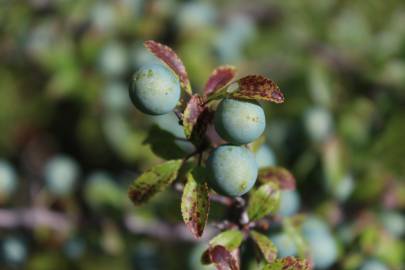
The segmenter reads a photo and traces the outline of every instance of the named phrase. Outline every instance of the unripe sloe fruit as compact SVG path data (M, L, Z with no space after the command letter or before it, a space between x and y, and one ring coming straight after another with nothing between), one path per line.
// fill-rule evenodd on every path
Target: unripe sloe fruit
M403 235L405 234L405 216L398 212L392 211L388 211L381 214L382 223L385 229L394 236L399 238Z
M259 169L262 168L264 168L270 166L274 166L276 163L276 159L274 153L270 147L266 145L262 145L257 151L255 154L256 161L258 165Z
M128 99L127 88L126 84L125 84L120 81L113 81L109 83L108 83L105 88L103 94L103 104L106 109L110 112L123 112L128 109L130 105L130 101Z
M296 190L282 190L281 193L280 205L278 211L279 214L284 217L291 216L298 212L300 205L300 198Z
M0 160L0 198L3 196L7 197L11 195L15 190L17 186L17 179L16 173L13 167L6 161Z
M314 235L318 235L320 234L324 235L329 233L329 228L327 224L324 221L317 217L313 216L309 216L301 225L301 229L303 236L309 238Z
M361 270L388 270L389 268L384 264L378 260L374 259L371 259L363 263L363 264L360 269Z
M251 101L231 99L225 99L221 101L215 114L215 127L219 135L225 140L233 144L237 144L237 145L250 143L260 137L260 135L264 132L265 126L265 115L263 110L259 104L255 101Z
M13 265L19 264L23 263L27 256L27 249L25 244L24 241L18 238L10 236L2 241L0 247L0 256L2 260L8 264Z
M218 193L228 196L240 196L248 192L254 186L258 173L258 167L253 154L244 147L229 145L223 145L213 150L207 161L207 169L209 184Z
M100 68L103 74L111 78L121 77L127 70L128 66L128 57L126 49L122 44L117 42L114 42L107 45L101 52L99 62Z
M301 225L302 234L306 242L307 242L310 255L313 260L315 269L326 269L332 265L337 259L338 255L338 249L337 244L335 240L332 235L328 226L325 222L320 219L316 217L310 217Z
M213 6L208 4L204 2L190 2L182 5L179 10L177 16L177 24L181 31L189 32L194 33L199 33L203 30L208 28L215 21L216 17L216 10Z
M316 269L325 269L329 268L333 264L334 264L338 257L338 249L337 244L333 237L330 233L319 233L321 234L311 236L306 238L305 239L308 245L310 255L313 260L315 270Z
M79 176L79 166L74 160L67 156L63 155L57 155L48 161L44 169L44 176L46 185L48 189L53 195L60 196L64 196L70 194L74 190L77 180Z
M277 248L277 253L279 257L295 256L297 253L297 249L294 241L295 240L286 233L282 232L275 235L270 236L270 238L273 242L274 244Z
M333 126L333 120L330 112L324 108L318 107L309 109L305 114L304 123L308 134L311 139L316 142L321 142L325 140L330 134L332 130Z
M141 111L147 114L156 115L166 114L173 110L180 98L181 93L179 80L171 70L161 65L151 64L152 65L147 65L139 69L136 73L133 78L132 84L129 90L131 100L136 107Z

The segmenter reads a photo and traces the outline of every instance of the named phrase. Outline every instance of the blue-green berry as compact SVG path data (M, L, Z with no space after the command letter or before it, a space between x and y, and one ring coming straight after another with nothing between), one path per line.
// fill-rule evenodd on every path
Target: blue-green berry
M17 187L17 178L16 173L14 169L11 164L10 164L6 161L0 160L0 199L2 196L6 197L10 196L14 192Z
M129 64L128 57L126 48L121 43L115 42L106 45L101 52L99 61L99 65L101 70L104 75L113 78L119 77L123 75L127 71Z
M11 236L1 241L0 246L0 256L2 260L8 264L13 265L17 265L22 264L25 260L27 256L27 250L25 242L19 238Z
M274 244L277 248L277 253L279 257L282 257L293 256L297 255L297 249L293 238L286 233L283 232L270 236L270 238Z
M274 153L271 148L267 145L262 145L255 153L256 162L257 162L259 169L271 166L274 166L276 163L276 159Z
M79 166L74 160L69 157L62 155L57 155L48 161L45 167L44 174L45 182L48 189L51 193L57 196L64 196L70 194L74 190L77 180L79 176Z
M314 264L315 269L328 269L331 265L335 263L338 257L338 249L337 244L335 240L332 235L328 232L329 233L323 234L313 235L310 237L305 238L308 245L309 252Z
M232 99L223 99L219 105L215 114L215 127L219 135L225 140L233 144L241 145L249 143L259 138L265 129L265 115L263 110L259 104L255 101L240 100Z
M314 107L305 112L304 119L304 124L308 134L311 139L316 142L321 142L325 140L331 133L333 128L333 120L330 111L327 110L321 107Z
M240 196L248 192L254 186L258 173L258 167L253 154L247 149L245 147L229 145L222 145L211 152L206 164L209 183L212 188L217 192L223 195L230 196Z
M405 233L405 216L398 212L392 211L384 211L381 215L382 223L385 229L394 236L399 238L403 236Z
M308 249L311 257L313 261L315 269L326 269L330 267L334 263L335 263L338 257L338 249L337 244L327 224L319 218L311 216L302 224L301 228L304 239L308 245Z
M129 90L131 99L134 105L141 111L147 114L155 115L159 115L168 113L174 109L180 98L181 93L179 79L172 71L162 65L150 64L139 69L134 76L131 86Z
M127 110L130 106L130 102L128 99L127 88L126 84L125 84L120 81L111 81L111 82L107 84L103 92L102 100L103 102L104 107L110 112L123 112Z
M278 212L280 215L285 217L294 215L298 212L300 205L300 198L298 193L294 190L282 190L281 193L280 205L279 206Z
M310 216L302 223L301 230L304 237L309 237L313 235L325 234L329 233L329 228L327 224L324 221L317 217L313 216Z
M380 261L375 259L370 259L363 263L360 269L361 270L388 270L389 268L384 264Z

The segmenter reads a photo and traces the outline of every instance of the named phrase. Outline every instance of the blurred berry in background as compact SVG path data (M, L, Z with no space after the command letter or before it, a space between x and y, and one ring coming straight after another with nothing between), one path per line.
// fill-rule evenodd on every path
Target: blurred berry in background
M18 186L18 182L16 172L12 166L12 165L7 162L8 161L0 160L0 201L5 200L9 197L13 195Z

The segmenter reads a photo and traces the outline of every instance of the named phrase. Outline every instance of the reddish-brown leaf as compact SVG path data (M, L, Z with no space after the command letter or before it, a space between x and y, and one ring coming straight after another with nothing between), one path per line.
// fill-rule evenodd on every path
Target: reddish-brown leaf
M270 182L278 183L281 189L283 189L294 190L296 187L296 183L295 178L287 169L280 167L265 167L267 168L262 168L259 172L259 178L258 176L259 181L263 183Z
M201 114L204 110L205 108L203 104L204 103L202 97L196 94L194 94L190 99L185 109L183 116L183 121L184 131L187 138L190 138L192 134L194 126L195 126Z
M214 116L214 112L210 110L206 105L205 107L203 98L197 95L193 95L189 101L184 112L183 117L183 122L184 130L186 137L190 139L192 143L198 147L207 142L206 133L208 127L212 121Z
M171 68L178 76L180 80L182 88L191 95L192 94L190 82L184 64L178 56L171 48L167 46L152 40L149 40L144 42L145 47L150 51L157 57Z
M210 256L210 250L208 249L206 249L201 256L201 259L200 260L203 265L207 265L212 264L212 262Z
M211 262L215 264L215 267L219 270L239 270L239 267L237 258L223 246L218 245L209 248L209 253Z
M213 93L217 90L227 85L234 77L236 73L236 68L232 66L226 65L225 66L221 66L215 69L210 76L205 86L204 93L207 96Z
M238 87L235 91L231 93L231 96L237 98L253 99L271 101L277 103L284 103L284 96L277 85L271 80L263 76L259 75L249 75L238 80Z

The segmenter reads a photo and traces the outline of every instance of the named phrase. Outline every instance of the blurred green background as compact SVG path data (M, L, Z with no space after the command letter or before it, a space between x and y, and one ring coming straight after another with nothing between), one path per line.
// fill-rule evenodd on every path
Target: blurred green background
M127 186L142 171L162 161L146 142L163 143L147 134L151 127L165 135L184 136L174 116L150 117L141 114L130 104L127 89L131 76L137 68L156 59L143 48L143 40L152 39L168 45L176 51L185 63L194 91L200 91L212 70L220 64L232 64L238 68L238 78L250 74L262 74L277 82L286 97L284 105L263 104L267 115L266 146L257 156L259 164L285 166L297 177L298 189L285 203L287 217L298 212L324 221L335 247L333 263L318 269L404 269L405 186L405 3L400 0L340 1L336 0L234 1L124 0L106 1L33 0L21 1L3 0L0 8L0 269L59 270L68 269L206 269L198 261L207 241L196 242L181 224L178 195L171 191L164 192L144 206L135 209L126 197ZM244 252L242 269L255 269L249 245ZM172 151L162 156L169 157L189 151L189 146L180 140ZM224 208L213 207L210 221L220 221Z

